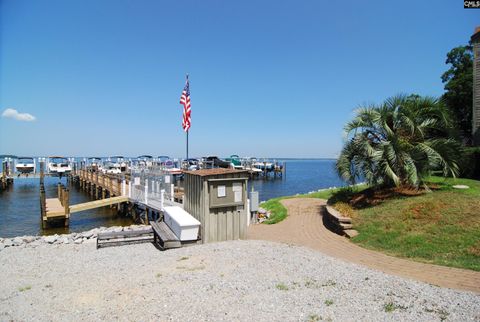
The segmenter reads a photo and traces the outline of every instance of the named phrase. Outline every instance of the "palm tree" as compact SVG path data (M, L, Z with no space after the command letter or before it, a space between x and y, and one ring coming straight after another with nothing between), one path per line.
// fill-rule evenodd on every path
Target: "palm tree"
M430 97L398 95L387 99L382 104L360 107L356 112L356 117L345 126L345 132L348 139L336 163L336 168L339 175L350 183L354 183L358 179L364 179L369 185L400 186L418 188L426 177L430 175L433 170L441 170L444 176L454 176L458 174L457 158L459 154L459 145L455 140L448 138L448 131L451 127L450 119L446 108L440 100Z

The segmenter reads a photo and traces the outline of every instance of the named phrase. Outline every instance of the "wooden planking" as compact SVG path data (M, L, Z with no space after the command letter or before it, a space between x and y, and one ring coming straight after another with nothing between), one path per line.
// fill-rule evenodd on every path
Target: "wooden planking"
M123 231L117 232L102 232L98 233L98 237L97 238L101 240L108 239L124 237L132 237L139 236L147 234L151 234L153 233L153 229L151 227L147 227L149 228L138 230Z
M204 236L203 242L206 243L211 241L211 232L210 228L214 229L210 227L216 224L216 217L211 215L210 212L209 204L208 185L207 181L202 181L201 177L198 178L199 182L199 185L203 186L202 192L199 197L203 199L203 204L202 215L203 221L201 222L205 233Z
M97 239L97 248L110 245L114 245L126 243L131 243L148 242L153 241L153 231L151 227L140 230L127 231L113 232L102 232L98 234Z
M47 198L45 202L46 216L47 218L60 217L65 217L65 209L58 198Z
M248 218L246 218L250 215L247 211L248 207L248 203L247 196L248 196L247 191L247 181L245 181L244 184L243 188L244 202L244 209L238 214L240 218L239 219L239 238L242 239L246 239L247 237L247 226Z
M77 212L96 208L110 205L129 201L129 198L126 196L117 196L119 197L114 197L103 199L98 200L70 206L70 213L74 213Z
M151 222L151 226L152 226L154 232L164 241L179 241L178 237L174 234L170 228L164 223L166 222Z
M163 247L164 249L175 248L181 247L181 243L179 239L177 237L165 223L166 222L152 222L151 225L153 229L154 233L154 241L156 241L157 237L160 239L160 243Z
M238 212L234 214L233 219L233 239L235 239L235 240L240 238L240 217L242 216L241 211L239 214Z
M225 229L226 233L226 240L232 240L234 235L233 230L234 222L234 218L233 220L234 215L233 211L230 210L226 212L226 225Z
M246 238L247 212L247 198L246 185L247 181L244 177L244 173L233 173L217 175L205 176L204 177L187 173L185 177L185 188L184 209L201 222L200 232L203 243L236 239L242 238ZM243 209L239 209L231 206L215 208L210 208L210 194L208 181L225 180L231 181L235 179L243 183L243 205Z

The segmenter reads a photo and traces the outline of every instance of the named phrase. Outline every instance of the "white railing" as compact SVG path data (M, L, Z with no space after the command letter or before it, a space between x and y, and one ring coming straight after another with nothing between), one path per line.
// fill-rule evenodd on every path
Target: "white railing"
M162 208L166 203L174 202L174 188L172 175L167 170L160 166L151 166L147 167L138 166L130 169L131 175L129 185L129 198L136 202L143 204Z

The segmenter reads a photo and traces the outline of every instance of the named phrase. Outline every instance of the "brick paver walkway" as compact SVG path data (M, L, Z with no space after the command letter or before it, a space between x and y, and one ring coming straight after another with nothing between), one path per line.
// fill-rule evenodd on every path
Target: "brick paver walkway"
M343 237L333 233L324 227L322 220L325 202L324 200L309 198L294 198L281 201L288 210L288 217L280 223L272 225L251 225L248 229L248 238L290 243L305 246L340 259L369 267L383 272L424 282L443 287L472 291L480 293L480 272L421 263L394 257L360 247Z

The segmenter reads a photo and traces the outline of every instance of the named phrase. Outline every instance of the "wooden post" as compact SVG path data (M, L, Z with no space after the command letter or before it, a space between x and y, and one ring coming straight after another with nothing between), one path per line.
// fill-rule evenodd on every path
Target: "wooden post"
M145 224L147 224L148 226L149 222L149 209L150 208L146 207L145 212Z
M69 205L69 189L67 188L65 188L64 195L64 204L65 218L65 227L68 227L69 225L70 208Z
M62 191L61 185L59 182L57 185L57 195L60 201L62 201L61 194L61 189Z
M110 177L108 177L109 185L109 189L110 197L113 197L114 196L113 187L112 178Z
M44 218L46 215L46 204L45 189L43 183L40 186L40 204L41 212L40 210L41 217L42 229L45 229L46 227L46 221L45 223Z
M44 183L44 161L40 161L40 184L43 185Z

